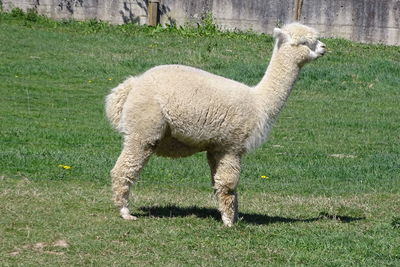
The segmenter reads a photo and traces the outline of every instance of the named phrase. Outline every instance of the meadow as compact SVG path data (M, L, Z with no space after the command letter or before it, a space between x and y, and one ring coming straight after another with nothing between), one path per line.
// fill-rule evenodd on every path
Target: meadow
M304 67L287 104L264 145L244 158L239 188L240 206L240 222L232 228L223 228L213 197L205 153L176 160L154 157L148 163L139 182L132 187L131 207L138 221L122 221L112 204L109 173L121 149L121 137L112 130L104 115L104 98L110 90L131 75L137 75L155 65L168 64L183 64L197 67L254 86L263 75L272 52L273 42L271 36L252 33L221 32L208 20L196 28L158 27L151 28L134 25L113 26L102 22L53 21L30 12L26 14L14 9L10 14L0 13L0 257L2 266L35 265L55 266L90 265L211 265L215 266L272 265L342 265L400 266L400 47L362 44L339 39L323 39L329 50L326 56Z

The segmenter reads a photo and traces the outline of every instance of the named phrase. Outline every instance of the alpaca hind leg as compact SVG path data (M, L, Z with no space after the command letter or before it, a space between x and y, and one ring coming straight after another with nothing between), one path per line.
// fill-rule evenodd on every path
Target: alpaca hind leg
M136 102L126 110L127 117L124 128L124 144L123 149L114 167L111 172L112 180L113 199L114 203L120 210L120 214L125 219L132 220L137 219L129 213L128 202L130 185L138 179L141 171L149 158L155 151L157 143L161 140L165 133L166 127L166 123L160 110L158 104L147 99L140 102L141 95L133 95ZM145 110L146 116L142 116ZM135 101L127 99L127 101Z
M214 168L215 168L214 181L214 185L213 185L218 202L218 206L224 225L230 227L237 221L238 217L238 201L236 189L239 181L240 169L240 156L227 154L223 154L225 155L214 156L215 163ZM214 161L209 159L209 163Z
M114 204L120 209L120 214L123 219L130 220L136 220L137 218L131 215L128 206L129 195L130 191L130 187L139 177L141 171L149 158L153 152L153 148L150 146L145 146L141 145L139 141L134 142L130 141L129 145L125 144L124 148L119 157L114 167L111 171L112 182L113 200Z

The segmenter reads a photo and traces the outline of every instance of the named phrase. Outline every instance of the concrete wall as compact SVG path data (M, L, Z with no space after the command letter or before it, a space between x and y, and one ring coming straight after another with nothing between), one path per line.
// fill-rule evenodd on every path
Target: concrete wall
M340 37L360 42L381 43L392 45L400 45L400 0L160 0L161 23L169 23L173 22L179 25L198 22L206 12L212 12L215 19L216 24L225 29L253 30L258 32L271 33L273 28L278 25L290 22L296 19L319 30L322 36L329 37ZM147 0L3 0L3 5L6 11L16 7L24 9L33 8L37 9L39 13L57 19L73 19L82 20L95 18L117 24L134 22L144 24L147 19Z
M96 19L110 22L115 24L132 23L131 22L145 24L147 19L147 10L145 1L127 0L3 0L3 8L8 11L16 7L20 8L24 10L31 9L36 9L38 13L55 19L70 19L81 20Z
M304 1L303 3L300 21L311 26L315 26L320 31L322 35L331 37L341 37L355 41L373 43L383 43L393 45L400 45L400 0L314 0L310 1Z

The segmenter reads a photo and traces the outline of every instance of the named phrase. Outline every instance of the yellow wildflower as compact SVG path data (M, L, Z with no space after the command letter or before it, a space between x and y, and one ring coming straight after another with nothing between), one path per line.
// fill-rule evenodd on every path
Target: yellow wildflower
M60 164L60 165L57 166L60 168L62 168L67 170L73 168L71 166L65 165Z
M264 175L260 176L261 179L269 179L269 177Z

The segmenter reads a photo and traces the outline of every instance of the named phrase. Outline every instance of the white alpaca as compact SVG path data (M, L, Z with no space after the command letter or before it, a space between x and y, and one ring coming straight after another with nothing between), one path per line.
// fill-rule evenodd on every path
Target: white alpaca
M120 208L122 218L134 220L128 209L129 185L136 180L149 157L153 154L169 157L185 157L201 151L207 151L208 162L211 170L212 181L224 225L231 226L237 219L237 198L236 189L239 179L241 157L245 153L257 147L264 142L271 125L286 101L301 67L306 63L325 54L325 45L317 39L316 30L294 22L281 29L276 28L273 33L276 40L273 53L268 69L259 84L253 87L194 68L180 65L168 65L155 67L138 76L129 78L113 90L106 98L106 113L112 124L124 137L123 150L111 172L113 188L113 197L115 205Z

